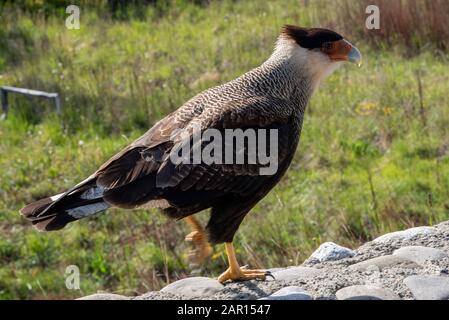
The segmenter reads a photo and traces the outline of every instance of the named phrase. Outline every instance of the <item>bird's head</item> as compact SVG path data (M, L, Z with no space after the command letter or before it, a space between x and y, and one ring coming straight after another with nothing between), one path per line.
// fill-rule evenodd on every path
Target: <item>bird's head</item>
M275 54L286 55L300 67L310 74L314 86L318 84L320 80L334 71L335 69L346 61L352 62L360 66L362 57L360 51L348 41L339 34L331 30L320 28L303 28L286 24L283 28L276 46Z

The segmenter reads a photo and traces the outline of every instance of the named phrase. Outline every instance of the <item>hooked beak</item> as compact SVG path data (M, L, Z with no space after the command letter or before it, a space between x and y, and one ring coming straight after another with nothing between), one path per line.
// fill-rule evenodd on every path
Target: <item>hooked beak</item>
M362 62L362 56L360 52L354 45L347 55L347 60L351 62L356 64L359 68L361 66Z
M333 43L331 47L324 50L328 55L331 60L336 61L348 61L356 64L360 67L362 60L362 56L359 50L349 42L347 40L343 39Z

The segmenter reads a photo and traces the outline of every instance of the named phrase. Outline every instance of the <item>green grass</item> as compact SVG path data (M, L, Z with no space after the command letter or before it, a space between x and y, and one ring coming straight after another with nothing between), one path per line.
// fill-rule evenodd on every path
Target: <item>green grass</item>
M131 295L159 288L168 282L193 273L185 260L189 247L183 240L188 231L182 223L169 221L156 211L129 211L113 209L104 214L72 224L61 232L38 233L18 215L18 210L27 202L58 193L85 178L110 156L137 137L159 119L205 88L230 80L264 61L270 54L280 26L285 23L317 25L323 3L319 1L308 7L289 0L283 2L229 1L202 6L183 4L183 9L170 8L160 17L152 7L142 17L116 21L93 9L82 12L81 30L65 30L63 17L50 15L46 20L40 15L5 9L0 17L0 74L0 85L12 85L59 92L63 95L64 113L59 118L52 113L49 102L10 96L11 112L7 120L0 122L0 298L72 298L102 290ZM349 39L359 47L365 57L362 69L346 65L326 80L313 98L307 112L299 148L292 166L283 180L247 217L237 233L236 246L241 263L255 266L272 267L299 264L324 240L354 247L383 233L416 225L436 223L449 218L449 97L448 55L426 51L411 58L404 58L395 46L373 51L360 39ZM222 246L217 246L211 259L202 270L203 275L216 276L225 268L225 258ZM81 292L66 289L64 279L65 267L75 264L81 269ZM424 112L422 116L416 73L419 69L422 75ZM207 212L199 215L206 222Z

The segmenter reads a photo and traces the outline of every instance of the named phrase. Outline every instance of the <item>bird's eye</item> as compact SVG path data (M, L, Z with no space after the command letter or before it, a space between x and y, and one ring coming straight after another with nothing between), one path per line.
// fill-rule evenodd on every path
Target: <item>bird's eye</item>
M322 44L322 50L324 51L328 51L332 50L334 46L333 42L326 42Z

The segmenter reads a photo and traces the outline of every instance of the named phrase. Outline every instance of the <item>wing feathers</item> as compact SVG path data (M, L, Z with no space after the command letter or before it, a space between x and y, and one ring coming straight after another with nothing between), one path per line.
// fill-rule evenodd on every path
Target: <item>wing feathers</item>
M228 101L218 108L214 108L203 105L199 109L197 104L192 102L185 105L159 122L145 134L105 163L94 175L97 185L105 188L104 197L106 202L116 206L127 208L133 208L154 199L163 198L167 199L169 193L193 191L207 193L215 191L219 194L223 192L232 193L242 192L249 193L253 191L248 181L258 186L255 181L265 181L264 177L259 175L260 165L198 164L173 164L169 156L175 142L180 139L181 129L185 132L195 123L202 125L202 129L211 128L218 129L222 131L227 128L266 128L270 128L288 125L291 108L285 108L285 112L279 111L286 102L277 98L263 97L250 97L246 99Z

